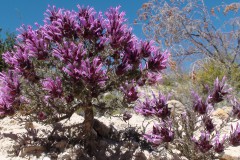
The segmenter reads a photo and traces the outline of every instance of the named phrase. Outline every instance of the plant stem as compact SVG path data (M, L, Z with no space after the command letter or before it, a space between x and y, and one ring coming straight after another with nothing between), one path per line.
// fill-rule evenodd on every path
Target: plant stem
M91 136L92 131L93 127L93 120L94 118L93 109L92 105L88 105L88 107L87 105L84 111L84 131L86 135L87 136Z

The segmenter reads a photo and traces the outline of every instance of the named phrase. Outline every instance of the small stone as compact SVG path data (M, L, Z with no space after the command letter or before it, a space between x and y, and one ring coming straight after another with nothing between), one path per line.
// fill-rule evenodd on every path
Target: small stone
M69 153L63 153L61 157L61 160L71 160L71 155L70 157Z
M233 107L225 106L221 108L228 114L231 114Z
M176 100L171 100L167 102L168 106L171 110L171 116L174 117L182 115L180 114L184 112L185 112L185 106L180 102Z
M43 160L51 160L51 158L47 157L43 157Z
M14 120L10 120L11 125L12 124L16 124L18 122Z
M111 153L108 151L106 151L105 154L108 158L109 157L111 156Z
M217 117L223 120L228 118L229 116L227 112L227 111L224 110L220 108L218 108L213 112L213 116Z
M224 155L219 159L224 160L239 160L240 156L239 152L240 150L240 146L236 147L229 146L231 147L226 148L224 152Z

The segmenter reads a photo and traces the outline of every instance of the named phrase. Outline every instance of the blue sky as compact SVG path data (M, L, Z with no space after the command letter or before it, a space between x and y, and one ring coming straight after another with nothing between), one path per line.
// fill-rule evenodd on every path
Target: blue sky
M105 11L111 6L116 6L120 5L122 6L121 10L126 12L126 18L128 19L128 23L134 28L134 32L138 37L143 37L141 30L141 26L139 25L137 26L133 24L134 19L137 18L137 10L141 7L144 2L147 2L147 0L1 0L0 11L0 27L4 29L4 31L8 31L13 32L22 24L30 25L34 25L35 22L42 23L44 17L43 14L47 8L48 4L53 5L59 8L63 8L72 10L77 10L76 4L87 6L88 5L94 7L96 11Z
M76 4L88 6L87 5L94 7L98 11L104 11L111 6L116 6L120 5L122 6L121 10L126 12L126 18L128 19L128 23L133 27L133 31L139 38L144 38L142 31L141 25L133 25L134 18L137 18L137 10L141 7L143 3L147 2L149 0L1 0L0 11L0 27L6 31L15 32L17 28L23 24L30 25L34 25L35 22L42 23L44 17L43 14L47 8L48 4L55 5L60 8L71 9L77 10ZM204 0L205 4L210 8L214 6L222 4L222 0ZM226 18L222 14L219 21L214 22L221 24L222 20ZM226 0L223 2L227 3L238 2L238 0Z

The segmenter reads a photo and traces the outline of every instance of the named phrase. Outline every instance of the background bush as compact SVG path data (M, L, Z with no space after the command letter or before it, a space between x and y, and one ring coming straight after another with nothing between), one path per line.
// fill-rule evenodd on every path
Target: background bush
M203 59L198 61L194 63L192 74L193 74L195 83L202 86L205 84L206 85L211 86L212 82L216 79L216 77L220 78L220 79L226 76L228 80L228 82L238 93L240 90L240 68L236 66L238 65L236 64L232 64L228 67L227 67L223 64L217 60L209 58L205 59Z

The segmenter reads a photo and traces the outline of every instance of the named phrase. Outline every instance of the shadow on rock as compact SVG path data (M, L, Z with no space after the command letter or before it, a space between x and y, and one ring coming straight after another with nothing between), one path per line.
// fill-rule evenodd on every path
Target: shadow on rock
M137 132L136 128L132 127L119 131L112 126L107 126L103 123L98 120L94 120L93 131L94 138L90 139L85 139L78 135L83 135L80 124L72 126L64 126L60 123L54 125L54 129L50 132L49 130L40 130L33 128L26 128L26 133L17 134L11 133L4 133L0 135L2 137L9 138L16 142L15 144L13 153L17 156L21 157L25 157L31 155L41 158L43 154L51 159L73 159L90 160L94 159L99 160L110 160L114 159L123 160L129 159L144 160L148 159L142 150L152 151L150 145L144 141L141 137L141 135Z

